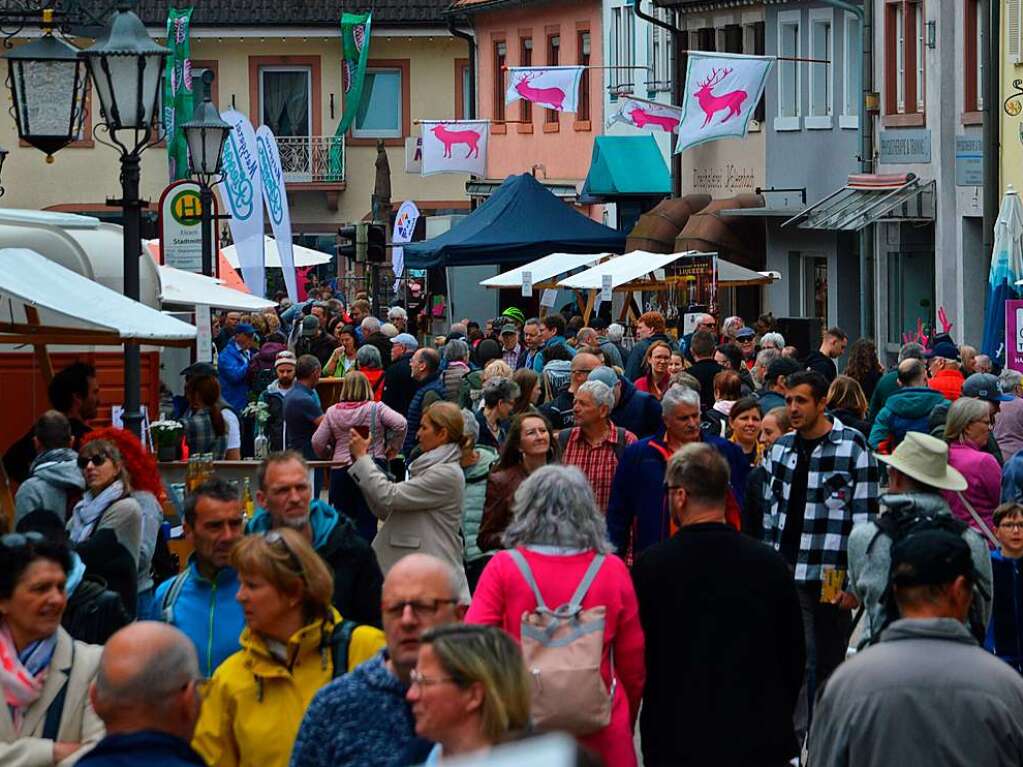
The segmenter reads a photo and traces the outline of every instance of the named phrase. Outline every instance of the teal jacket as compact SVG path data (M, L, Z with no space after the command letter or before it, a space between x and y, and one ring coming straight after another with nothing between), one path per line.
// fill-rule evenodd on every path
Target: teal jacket
M165 581L158 586L147 617L151 620L168 622L186 634L196 647L201 675L210 678L221 663L240 649L239 637L245 626L243 610L235 598L239 587L237 572L230 568L225 568L218 572L213 581L209 581L198 572L193 557L184 571L174 578Z
M464 469L465 483L463 502L463 517L464 557L466 562L471 562L486 556L485 552L481 551L477 543L477 539L482 521L490 468L499 458L497 451L490 446L476 445L476 451L479 457L476 463Z
M892 435L898 436L900 442L906 431L929 432L928 421L931 412L939 405L947 401L941 393L927 387L907 387L898 390L889 397L878 413L869 436L869 446L875 450Z

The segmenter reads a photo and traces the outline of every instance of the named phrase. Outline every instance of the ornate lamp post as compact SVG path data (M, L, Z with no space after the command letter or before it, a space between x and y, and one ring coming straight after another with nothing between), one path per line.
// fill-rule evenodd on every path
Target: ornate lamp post
M192 174L197 177L200 187L200 196L202 239L202 272L208 276L213 276L213 239L211 229L213 218L212 214L213 198L212 187L221 180L222 170L223 148L232 126L222 119L211 98L211 87L214 77L214 73L208 70L203 73L201 82L203 91L201 104L194 110L192 119L181 125L188 143Z
M110 140L96 139L120 151L122 198L107 204L118 204L123 208L124 276L124 294L135 301L139 299L139 260L142 254L141 227L141 210L147 204L139 199L141 153L159 140L157 102L162 83L165 57L171 54L168 49L158 45L149 37L140 19L131 9L135 3L121 0L101 38L91 47L80 52L80 56L86 61L100 101L103 122L95 127L105 131ZM140 388L140 352L138 344L125 344L125 426L137 435L141 434Z

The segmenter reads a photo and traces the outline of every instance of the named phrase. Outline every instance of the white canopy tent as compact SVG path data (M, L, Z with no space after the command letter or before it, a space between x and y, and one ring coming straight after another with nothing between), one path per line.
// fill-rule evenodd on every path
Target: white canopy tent
M161 287L161 299L164 304L169 304L190 306L202 304L217 308L244 311L260 311L264 309L273 308L276 304L272 301L225 286L222 280L162 265L159 268Z
M32 250L21 248L3 248L0 254L0 344L54 344L119 345L125 342L170 346L187 346L194 342L196 335L195 327L131 299L52 261Z
M559 281L558 287L580 290L602 290L604 275L611 275L612 289L618 289L639 278L662 269L667 265L687 255L696 255L696 251L670 254L658 254L640 250L636 250L611 259L601 264Z
M524 273L530 272L532 284L538 286L542 283L582 267L587 267L612 257L611 253L576 254L554 253L519 267L489 278L479 283L482 287L493 288L516 288L521 286Z
M295 267L306 267L329 263L335 259L333 255L295 244L293 248ZM266 235L264 241L265 267L270 268L281 268L281 263L276 241L273 237ZM238 269L240 265L236 245L222 247L221 252L233 268Z

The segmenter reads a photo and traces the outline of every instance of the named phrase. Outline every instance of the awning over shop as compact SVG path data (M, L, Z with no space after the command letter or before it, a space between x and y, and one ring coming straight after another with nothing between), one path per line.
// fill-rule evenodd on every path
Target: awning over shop
M666 254L658 254L645 251L632 251L560 281L558 287L581 290L598 290L602 288L604 275L611 275L612 289L629 288L629 284L642 278L655 281L664 279L658 272L678 260L689 257L704 257L716 254L694 251ZM722 287L735 287L747 285L764 285L773 282L772 277L718 258L717 262L718 276L718 285Z
M0 343L116 345L131 341L153 345L186 346L195 341L196 328L111 290L28 249L7 248L0 250L0 306Z
M414 269L499 264L527 261L556 252L591 254L604 251L619 253L624 249L625 235L588 218L560 200L528 173L508 177L497 192L479 207L448 231L427 241L404 245L405 267Z
M580 194L580 198L618 198L634 196L656 197L671 194L671 180L669 171L652 133L641 136L599 136L595 138L590 169Z
M224 286L218 279L166 266L159 266L161 286L161 299L164 304L170 304L192 306L200 304L218 308L242 311L260 311L277 305L272 301Z
M484 280L480 282L481 286L491 288L516 288L522 285L523 273L530 272L532 284L537 285L582 267L588 267L598 262L611 257L611 253L579 254L554 253L522 266Z
M925 181L910 173L899 175L884 175L862 174L849 176L846 185L824 199L783 223L782 227L793 225L806 229L858 231L869 225L883 221L921 222L934 220L935 181Z
M751 266L764 264L765 227L759 217L738 217L734 215L736 209L763 209L765 200L759 194L741 194L732 198L716 199L689 217L684 227L675 240L673 250L677 252L695 251L706 252L716 252L727 258L742 261Z

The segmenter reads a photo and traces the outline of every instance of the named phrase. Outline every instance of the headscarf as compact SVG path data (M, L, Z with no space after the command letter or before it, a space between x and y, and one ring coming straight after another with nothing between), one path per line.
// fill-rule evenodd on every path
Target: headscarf
M20 735L25 712L41 695L47 673L56 645L57 634L30 643L19 654L16 649L12 633L7 623L3 621L0 625L0 686L3 692L5 701L10 710L15 733Z

